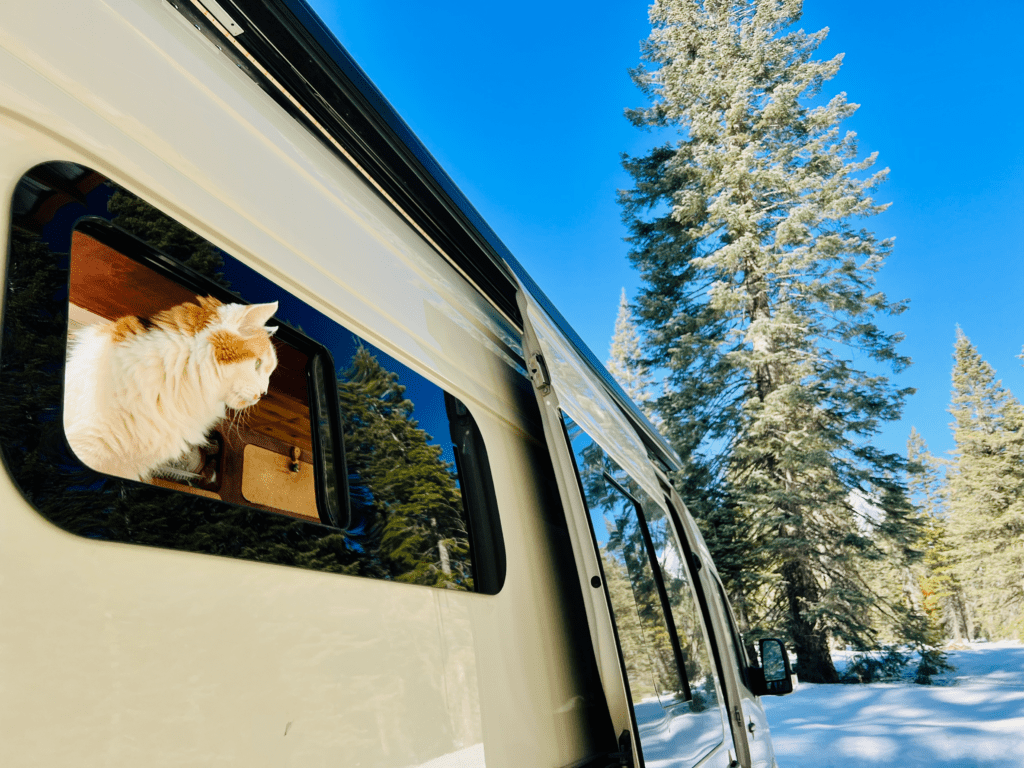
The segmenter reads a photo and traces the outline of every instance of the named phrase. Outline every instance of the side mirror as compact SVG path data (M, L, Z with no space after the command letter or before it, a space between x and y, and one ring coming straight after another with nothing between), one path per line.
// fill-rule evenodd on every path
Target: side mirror
M761 639L759 644L762 667L750 669L750 679L753 693L760 696L769 695L785 695L794 691L791 666L785 646L780 639Z

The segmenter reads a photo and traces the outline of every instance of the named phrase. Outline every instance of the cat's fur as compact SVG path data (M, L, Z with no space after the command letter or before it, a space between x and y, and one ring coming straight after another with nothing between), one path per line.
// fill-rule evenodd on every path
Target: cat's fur
M76 455L87 465L102 472L131 479L148 480L159 467L206 443L208 433L231 409L240 410L256 404L267 391L271 374L277 366L277 355L270 337L277 328L264 326L277 309L277 303L255 305L223 304L211 297L200 297L197 303L185 302L146 319L129 316L87 327L78 332L65 371L64 424L68 440Z

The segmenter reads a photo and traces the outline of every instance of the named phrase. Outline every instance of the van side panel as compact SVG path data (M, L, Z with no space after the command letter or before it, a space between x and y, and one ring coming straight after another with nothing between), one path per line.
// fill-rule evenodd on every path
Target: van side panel
M538 428L517 382L518 333L349 169L321 146L163 2L42 0L13 6L0 21L0 187L5 192L0 237L8 238L10 195L23 173L40 162L69 159L108 175L320 311L353 329L470 405L488 449L508 561L506 581L498 595L467 594L203 555L89 540L56 529L28 505L6 472L0 474L0 728L5 765L147 766L204 764L275 765L459 766L570 765L607 748L606 709L593 685L593 653L578 633L579 585L566 582L568 552L552 516L560 513L536 463L547 460L532 433Z

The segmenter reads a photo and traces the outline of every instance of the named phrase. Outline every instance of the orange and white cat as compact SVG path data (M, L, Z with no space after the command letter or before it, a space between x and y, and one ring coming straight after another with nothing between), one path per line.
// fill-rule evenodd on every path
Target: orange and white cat
M278 364L271 337L277 328L264 325L277 310L277 303L253 305L223 304L209 296L165 310L147 319L130 316L86 327L77 333L65 371L64 424L68 440L76 455L91 468L124 478L147 480L163 465L206 443L208 432L227 416L228 409L240 410L255 405L268 390L270 376Z

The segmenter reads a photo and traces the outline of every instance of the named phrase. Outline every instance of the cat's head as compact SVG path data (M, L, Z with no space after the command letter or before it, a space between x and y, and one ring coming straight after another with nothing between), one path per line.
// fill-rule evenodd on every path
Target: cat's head
M216 318L209 324L207 339L225 391L224 400L230 408L239 410L255 405L268 391L270 377L279 362L271 337L278 327L264 325L278 309L278 302L253 305L229 304L215 306Z

